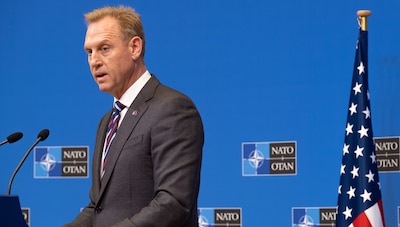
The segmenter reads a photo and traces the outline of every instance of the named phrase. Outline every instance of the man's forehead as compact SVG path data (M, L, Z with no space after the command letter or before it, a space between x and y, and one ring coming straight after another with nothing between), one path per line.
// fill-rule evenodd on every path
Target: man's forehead
M119 32L119 28L117 20L113 18L109 17L106 17L90 23L88 25L86 34L90 34L105 33L110 32L112 33Z
M85 45L88 43L97 42L101 42L105 40L110 40L120 36L120 31L118 26L117 25L116 20L109 20L101 19L103 20L96 21L89 24L87 28L85 40Z

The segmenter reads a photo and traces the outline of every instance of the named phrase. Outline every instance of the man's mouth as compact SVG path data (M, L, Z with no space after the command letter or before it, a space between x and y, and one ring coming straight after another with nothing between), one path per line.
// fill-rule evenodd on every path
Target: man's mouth
M95 73L95 77L97 78L101 78L105 76L106 75L108 74L104 73Z

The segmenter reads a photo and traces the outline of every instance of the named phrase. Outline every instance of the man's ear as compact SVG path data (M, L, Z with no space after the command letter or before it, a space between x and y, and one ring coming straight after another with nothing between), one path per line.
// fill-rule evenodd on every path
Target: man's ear
M137 36L134 36L129 42L129 47L131 51L131 55L134 60L138 59L140 56L142 52L143 42L141 38Z

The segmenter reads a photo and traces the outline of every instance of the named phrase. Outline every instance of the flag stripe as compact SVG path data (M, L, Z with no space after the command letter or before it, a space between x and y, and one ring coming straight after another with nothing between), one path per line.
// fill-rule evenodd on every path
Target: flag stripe
M378 201L379 209L380 212L383 225L385 225L385 221L384 217L383 206L382 199Z
M363 212L353 221L352 225L355 227L372 227L374 226L370 224L372 223L370 222L368 217L365 212Z
M373 227L381 227L385 226L383 224L382 215L380 210L379 203L377 203L372 206L373 207L368 208L365 212L369 220Z

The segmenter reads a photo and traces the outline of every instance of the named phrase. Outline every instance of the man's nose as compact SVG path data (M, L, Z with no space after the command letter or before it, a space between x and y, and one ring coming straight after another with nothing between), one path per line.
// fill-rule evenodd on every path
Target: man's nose
M88 61L89 59L89 63L90 67L96 67L101 66L102 63L101 58L98 53L94 52L92 52L91 55L90 54Z

